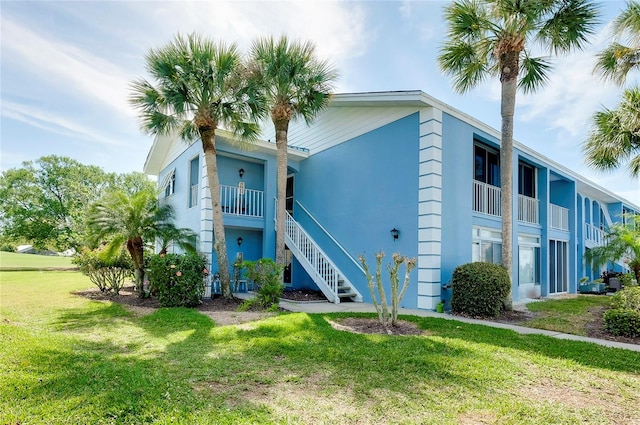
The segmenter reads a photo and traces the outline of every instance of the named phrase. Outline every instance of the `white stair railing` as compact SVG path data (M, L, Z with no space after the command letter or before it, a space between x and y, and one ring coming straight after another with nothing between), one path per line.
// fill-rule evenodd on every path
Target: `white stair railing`
M285 241L288 247L330 302L339 304L341 296L352 298L356 301L362 301L362 296L341 272L338 268L299 224L298 224L287 211L286 215L285 232Z
M595 226L588 223L584 223L584 237L586 241L591 243L592 245L599 246L603 245L605 242L605 232L599 228Z

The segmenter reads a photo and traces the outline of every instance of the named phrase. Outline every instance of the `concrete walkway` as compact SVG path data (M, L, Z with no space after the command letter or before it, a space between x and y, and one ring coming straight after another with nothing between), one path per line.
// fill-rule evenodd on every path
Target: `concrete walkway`
M545 330L529 328L510 324L453 316L447 313L437 313L433 311L401 308L398 314L407 315L412 315L420 317L430 317L488 326L499 328L512 330L520 334L538 334L560 339L579 341L592 343L608 347L625 349L640 352L640 345L599 339L580 336ZM373 304L348 302L337 304L326 302L309 302L307 303L282 300L280 303L281 308L294 312L315 313L354 312L367 312L376 313Z

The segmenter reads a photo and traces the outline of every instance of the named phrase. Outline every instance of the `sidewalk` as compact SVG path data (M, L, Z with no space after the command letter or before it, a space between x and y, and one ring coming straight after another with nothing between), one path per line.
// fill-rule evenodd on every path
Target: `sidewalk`
M545 330L530 328L503 323L453 316L447 313L437 313L433 311L400 308L399 314L406 315L412 315L420 317L430 317L488 326L499 328L512 330L520 334L538 334L560 339L579 341L592 343L608 347L625 349L640 352L640 345L619 342L586 337ZM326 302L311 302L305 303L282 300L280 303L281 308L294 312L315 313L354 312L367 312L376 313L373 304L348 302L337 304Z

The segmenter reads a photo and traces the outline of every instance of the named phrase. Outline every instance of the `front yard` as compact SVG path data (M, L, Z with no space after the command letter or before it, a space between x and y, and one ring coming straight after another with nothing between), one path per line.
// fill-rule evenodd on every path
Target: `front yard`
M69 293L91 287L87 278L76 272L1 272L0 295L0 423L42 424L73 423L112 424L172 423L195 424L280 423L320 424L415 423L471 424L476 423L524 424L555 423L626 424L640 422L640 353L533 335L518 335L509 331L433 318L404 317L424 330L420 336L360 335L334 329L328 320L338 321L348 315L281 314L248 323L221 326L200 312L183 308L132 311L119 304L89 300Z

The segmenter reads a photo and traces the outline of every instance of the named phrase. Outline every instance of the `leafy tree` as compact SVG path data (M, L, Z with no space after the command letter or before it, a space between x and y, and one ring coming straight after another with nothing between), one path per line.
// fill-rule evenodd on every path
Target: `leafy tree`
M629 173L632 177L640 177L640 88L634 87L624 91L622 101L617 108L612 110L606 109L595 113L593 119L593 127L583 147L587 164L597 169L605 171L616 169L628 162L627 166Z
M35 161L24 162L22 167L6 170L0 176L0 211L1 229L3 236L16 240L28 242L41 249L48 248L63 250L70 248L78 248L82 243L82 235L84 231L84 213L87 206L101 196L113 177L96 166L87 166L67 157L51 155L42 157Z
M132 83L131 104L138 109L143 131L153 135L176 135L186 142L201 140L205 159L212 204L214 239L214 247L217 254L222 292L225 297L231 297L230 279L220 195L215 138L216 131L221 125L233 131L237 139L253 142L259 133L259 127L256 122L249 121L258 111L257 104L246 87L243 76L244 70L240 55L235 45L219 44L194 34L187 37L177 35L173 41L158 49L151 49L146 56L146 66L154 81L140 79Z
M640 283L640 215L627 217L626 224L615 224L606 232L604 245L590 249L585 254L585 259L590 262L596 267L604 266L609 262L623 261L634 273L636 281Z
M337 73L329 63L316 58L315 46L309 42L290 41L285 35L276 40L272 37L261 38L253 42L250 51L252 75L262 94L260 98L264 100L275 129L277 153L277 192L276 231L276 263L283 264L285 251L285 235L287 162L288 128L292 119L303 118L308 125L329 102L333 83L337 77Z
M141 297L143 296L144 266L144 253L145 245L154 240L161 233L173 227L174 210L170 204L158 203L156 190L143 190L131 196L123 190L115 190L110 192L90 207L88 215L88 224L91 230L91 238L94 243L107 243L107 257L112 256L124 245L132 259L135 279L136 289Z
M499 77L501 84L501 113L502 119L500 161L502 170L507 170L501 173L502 241L502 261L512 279L512 209L513 119L518 87L525 92L532 92L547 81L551 65L547 59L533 56L531 49L535 42L555 54L564 53L576 48L581 49L597 23L598 11L592 2L585 0L552 0L530 1L502 0L456 0L445 8L445 18L448 26L447 39L438 58L441 69L452 77L454 89L463 94L483 82L488 77Z
M609 171L618 169L626 162L629 173L632 177L640 177L640 91L639 87L627 88L623 93L622 100L616 109L605 109L595 113L593 117L593 123L591 131L583 146L587 164L600 171ZM640 64L640 4L636 1L629 1L625 10L613 21L614 40L605 50L598 55L595 71L600 74L606 79L622 85L625 81L629 72L637 70ZM624 44L619 43L625 41L629 42Z
M603 51L597 55L597 59L595 71L601 75L606 79L622 85L625 81L629 72L638 69L640 62L640 3L637 1L628 1L625 8L618 17L614 20L612 25L614 41Z

